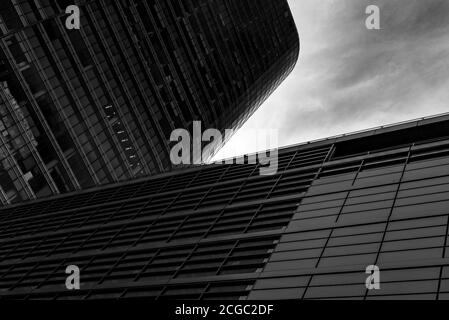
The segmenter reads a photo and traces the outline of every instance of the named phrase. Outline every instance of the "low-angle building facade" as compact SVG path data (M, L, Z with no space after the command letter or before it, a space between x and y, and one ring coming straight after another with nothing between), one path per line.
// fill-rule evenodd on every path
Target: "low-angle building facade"
M277 174L260 176L257 164L215 164L200 166L117 184L7 207L0 210L0 298L27 299L82 299L150 297L156 299L324 299L346 298L357 299L397 298L449 299L449 264L447 246L449 219L449 115L441 115L279 149ZM66 284L66 269L70 265L80 269L80 290L68 290ZM369 290L366 283L368 266L376 266L381 272L381 288Z

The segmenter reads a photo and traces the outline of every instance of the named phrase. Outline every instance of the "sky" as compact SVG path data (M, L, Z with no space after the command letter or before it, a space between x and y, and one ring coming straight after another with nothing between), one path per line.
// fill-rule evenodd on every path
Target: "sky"
M254 142L253 133L268 129L276 130L278 136L273 147L280 147L422 117L449 112L449 0L289 0L301 40L300 56L294 71L217 154L214 160L260 151L266 148ZM367 30L365 23L368 16L365 12L368 5L377 5L380 9L380 30Z

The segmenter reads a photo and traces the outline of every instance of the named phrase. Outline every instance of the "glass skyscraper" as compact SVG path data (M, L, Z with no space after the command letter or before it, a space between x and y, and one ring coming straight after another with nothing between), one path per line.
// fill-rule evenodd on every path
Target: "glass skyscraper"
M0 8L0 204L8 204L159 173L172 169L169 157L171 131L178 128L189 129L193 121L202 121L202 126L221 130L238 128L258 107L291 71L298 57L299 43L297 31L286 0L104 0L76 1L81 11L79 30L66 28L66 8L74 1L60 0L1 0Z
M259 174L260 165L246 164L216 164L195 167L136 180L12 206L0 210L0 298L29 299L84 299L145 297L157 299L322 299L335 298L364 299L449 299L449 254L448 250L449 210L449 114L283 148L279 153L277 175L265 176ZM380 290L366 290L366 267L377 265L381 271ZM70 264L80 268L80 290L68 290L65 285L67 275L65 271Z

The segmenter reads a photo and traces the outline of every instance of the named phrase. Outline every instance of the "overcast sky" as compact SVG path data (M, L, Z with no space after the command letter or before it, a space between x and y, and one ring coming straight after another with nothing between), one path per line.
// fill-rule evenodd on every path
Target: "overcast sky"
M449 112L449 0L289 0L301 40L301 52L296 68L288 78L217 155L215 159L258 151L255 143L249 137L247 131L253 129L278 129L278 145L283 146L349 132L445 112ZM380 7L381 30L368 30L365 26L366 15L365 10L368 5L376 5Z

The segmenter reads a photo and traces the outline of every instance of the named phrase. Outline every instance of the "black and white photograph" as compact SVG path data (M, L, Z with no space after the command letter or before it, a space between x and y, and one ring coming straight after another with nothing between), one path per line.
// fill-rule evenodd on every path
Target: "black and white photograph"
M147 319L262 319L287 318L287 309L306 307L311 299L317 313L333 300L358 301L378 300L449 300L449 0L0 0L0 308L12 303L81 306L104 306L132 302L150 306Z

